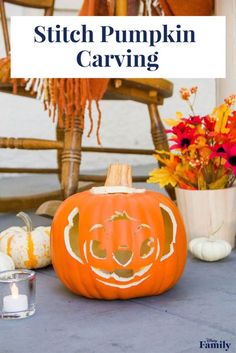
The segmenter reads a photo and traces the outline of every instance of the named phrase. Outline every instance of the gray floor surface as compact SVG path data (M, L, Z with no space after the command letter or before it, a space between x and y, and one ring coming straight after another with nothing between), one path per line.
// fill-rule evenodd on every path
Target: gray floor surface
M205 263L189 257L184 274L178 284L168 292L157 297L140 298L127 301L105 301L91 300L76 296L68 291L59 281L51 267L37 271L37 313L32 317L27 319L10 321L0 320L0 353L136 353L178 353L225 352L225 349L200 349L200 340L213 339L230 343L229 353L236 353L236 273L235 269L236 257L235 249L228 258L216 263ZM20 223L13 214L0 214L0 231L11 225L16 225ZM47 219L33 215L34 225L45 225L51 223Z

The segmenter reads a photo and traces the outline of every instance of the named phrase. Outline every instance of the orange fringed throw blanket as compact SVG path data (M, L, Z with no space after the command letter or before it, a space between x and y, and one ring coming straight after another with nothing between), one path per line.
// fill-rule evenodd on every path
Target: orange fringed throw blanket
M189 1L183 0L159 0L159 2L162 8L165 15L170 16L207 16L212 14L214 7L214 0L193 0Z

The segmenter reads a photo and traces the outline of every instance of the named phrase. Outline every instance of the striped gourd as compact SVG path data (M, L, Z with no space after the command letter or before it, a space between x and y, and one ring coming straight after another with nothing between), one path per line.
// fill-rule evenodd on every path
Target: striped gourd
M9 256L11 256L15 264L15 268L19 268L34 269L43 267L47 266L51 263L50 248L50 227L43 227L41 226L33 229L31 219L26 213L20 212L17 216L21 218L25 223L25 227L11 227L0 233L0 250Z

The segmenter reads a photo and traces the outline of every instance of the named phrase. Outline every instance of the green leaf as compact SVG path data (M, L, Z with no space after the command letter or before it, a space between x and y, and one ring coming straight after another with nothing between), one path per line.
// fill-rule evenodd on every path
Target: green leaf
M206 182L204 177L202 173L199 173L198 178L198 189L201 190L206 190L207 188Z
M209 185L209 189L213 190L218 189L224 189L226 187L228 180L228 176L226 175L224 175L222 176L215 181L210 184Z

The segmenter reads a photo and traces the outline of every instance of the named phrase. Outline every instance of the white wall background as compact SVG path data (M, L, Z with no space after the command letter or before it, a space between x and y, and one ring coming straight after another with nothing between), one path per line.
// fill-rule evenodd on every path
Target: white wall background
M102 121L101 135L103 146L122 147L152 148L149 119L147 109L144 105L131 102L108 102L100 102L103 114ZM41 103L34 100L24 98L0 93L0 102L1 136L16 137L55 138L55 127L47 115L43 110ZM176 111L184 111L187 115L188 111L184 102L179 99L178 89L181 87L199 86L199 94L195 105L197 114L205 114L211 111L215 103L215 80L203 80L189 79L187 80L173 80L174 84L174 93L173 97L166 100L164 106L160 108L160 113L163 118L167 118L174 117ZM10 150L6 150L0 149L0 167L52 167L56 166L56 159L55 152L51 151L40 151L34 152L30 151ZM84 154L82 160L82 168L87 170L105 168L112 161L127 161L134 165L141 164L149 164L153 162L153 157L109 155ZM78 9L82 0L56 0L56 15L64 14L75 15ZM8 15L36 14L36 12L28 9L20 9L13 6L9 6L8 11ZM86 136L89 126L86 124L84 135L83 144L86 145L96 146L96 139L94 135L89 139ZM0 56L4 56L3 44L3 40L0 35ZM96 110L94 110L94 117L96 120Z

